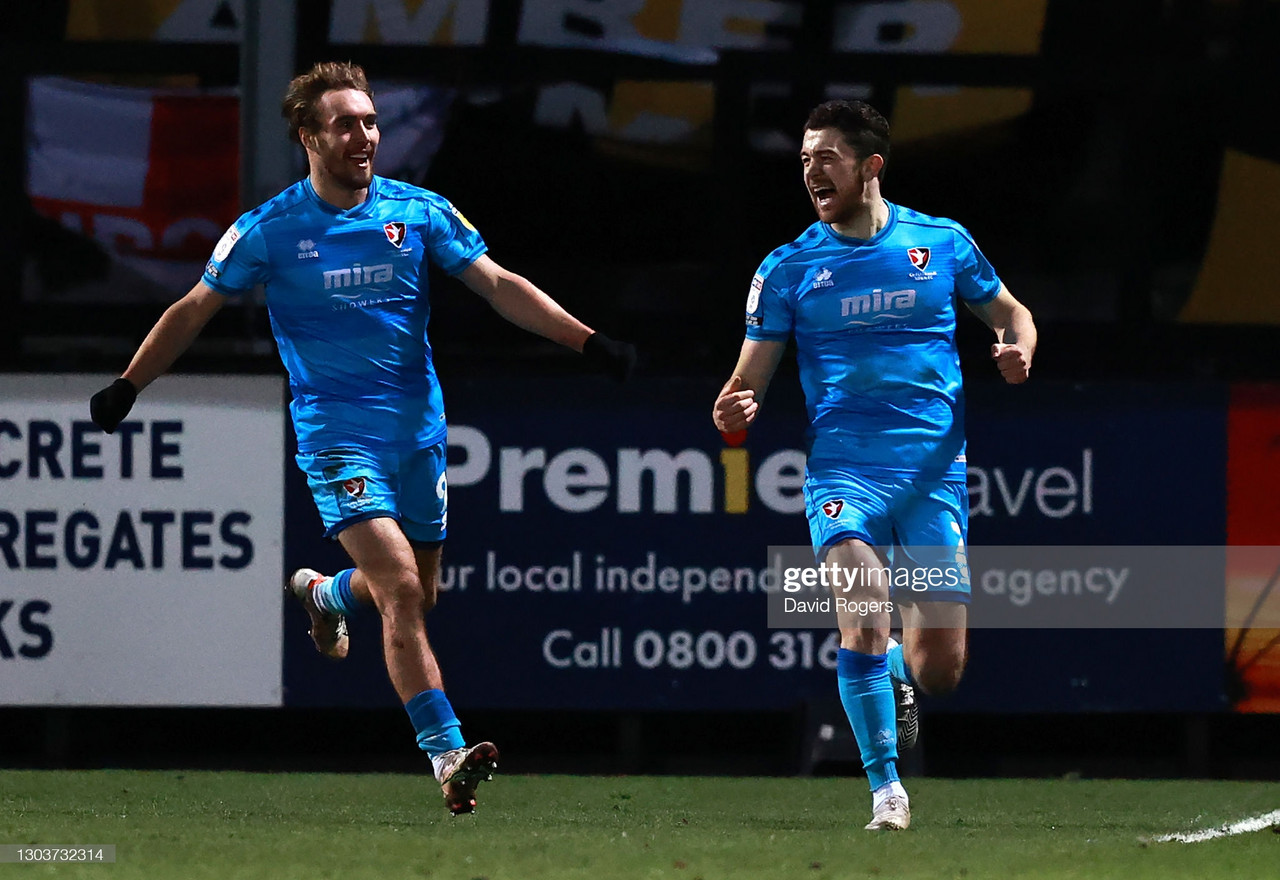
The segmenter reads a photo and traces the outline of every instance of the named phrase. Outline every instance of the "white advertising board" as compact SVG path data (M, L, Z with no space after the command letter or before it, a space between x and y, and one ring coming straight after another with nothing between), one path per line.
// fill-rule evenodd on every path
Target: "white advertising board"
M120 429L108 436L90 421L88 399L114 377L86 375L8 375L0 375L0 705L92 705L273 706L281 704L284 420L282 378L164 376L145 391Z

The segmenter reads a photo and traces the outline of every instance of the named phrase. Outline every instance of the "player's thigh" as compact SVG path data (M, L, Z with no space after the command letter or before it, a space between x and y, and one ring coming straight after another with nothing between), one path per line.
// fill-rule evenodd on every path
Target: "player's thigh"
M851 537L842 540L827 551L825 559L828 569L828 579L834 596L861 599L888 600L891 586L891 572L885 560L875 548L861 539Z
M434 545L444 540L447 529L448 493L446 473L447 445L446 440L434 445L400 454L398 464L397 506L403 531L410 541L417 545Z
M333 537L359 522L384 517L399 518L397 487L396 463L380 453L357 448L341 447L310 453L298 453L296 460L307 479L309 488L323 523L326 537Z
M848 538L831 547L825 559L842 648L869 654L882 654L886 650L892 607L889 601L890 587L890 570L874 547L857 538Z
M410 605L416 608L423 602L423 593L419 581L417 561L412 547L397 521L388 515L361 520L343 529L337 536L339 541L365 577L373 600L380 610L394 606Z

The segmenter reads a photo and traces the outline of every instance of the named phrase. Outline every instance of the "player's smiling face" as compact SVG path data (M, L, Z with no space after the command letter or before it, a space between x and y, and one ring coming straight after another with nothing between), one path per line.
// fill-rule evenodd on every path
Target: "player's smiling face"
M866 182L872 167L873 157L859 161L852 147L836 127L805 130L800 154L806 188L820 221L837 226L850 223L863 207L868 197Z
M354 88L324 92L318 103L317 114L320 124L318 130L305 132L303 138L313 168L331 183L353 192L365 189L370 185L373 174L373 162L380 138L374 104L367 94Z

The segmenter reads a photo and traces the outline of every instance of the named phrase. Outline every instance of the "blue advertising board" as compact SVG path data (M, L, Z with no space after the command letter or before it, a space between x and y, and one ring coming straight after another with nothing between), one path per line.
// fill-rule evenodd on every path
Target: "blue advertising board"
M729 449L709 422L717 384L649 379L622 388L591 379L453 382L447 390L450 421L449 524L440 601L427 623L453 702L462 708L677 709L782 709L833 694L837 636L830 630L770 630L766 624L765 595L777 588L765 548L809 541L800 488L803 477L803 404L786 378L780 378L744 448ZM974 388L969 397L971 544L1222 544L1224 528L1225 390L1130 387ZM981 630L981 597L975 597L970 668L958 694L936 706L967 710L1040 711L1216 708L1220 703L1222 630ZM313 652L301 612L285 614L285 701L292 705L387 705L395 700L383 668L377 615L372 611L352 622L352 656L335 664ZM287 483L286 563L332 571L347 564L341 550L324 538L302 476L292 472Z

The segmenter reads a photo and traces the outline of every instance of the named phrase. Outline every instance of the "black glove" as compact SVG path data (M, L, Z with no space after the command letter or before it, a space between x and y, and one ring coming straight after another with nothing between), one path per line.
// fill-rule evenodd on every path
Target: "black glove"
M630 343L614 341L600 332L593 332L585 341L582 353L592 368L611 375L619 382L627 381L634 369L637 356L635 346Z
M108 434L113 433L121 422L129 413L137 397L137 390L131 382L124 378L118 378L112 385L93 395L90 401L90 410L92 421Z

